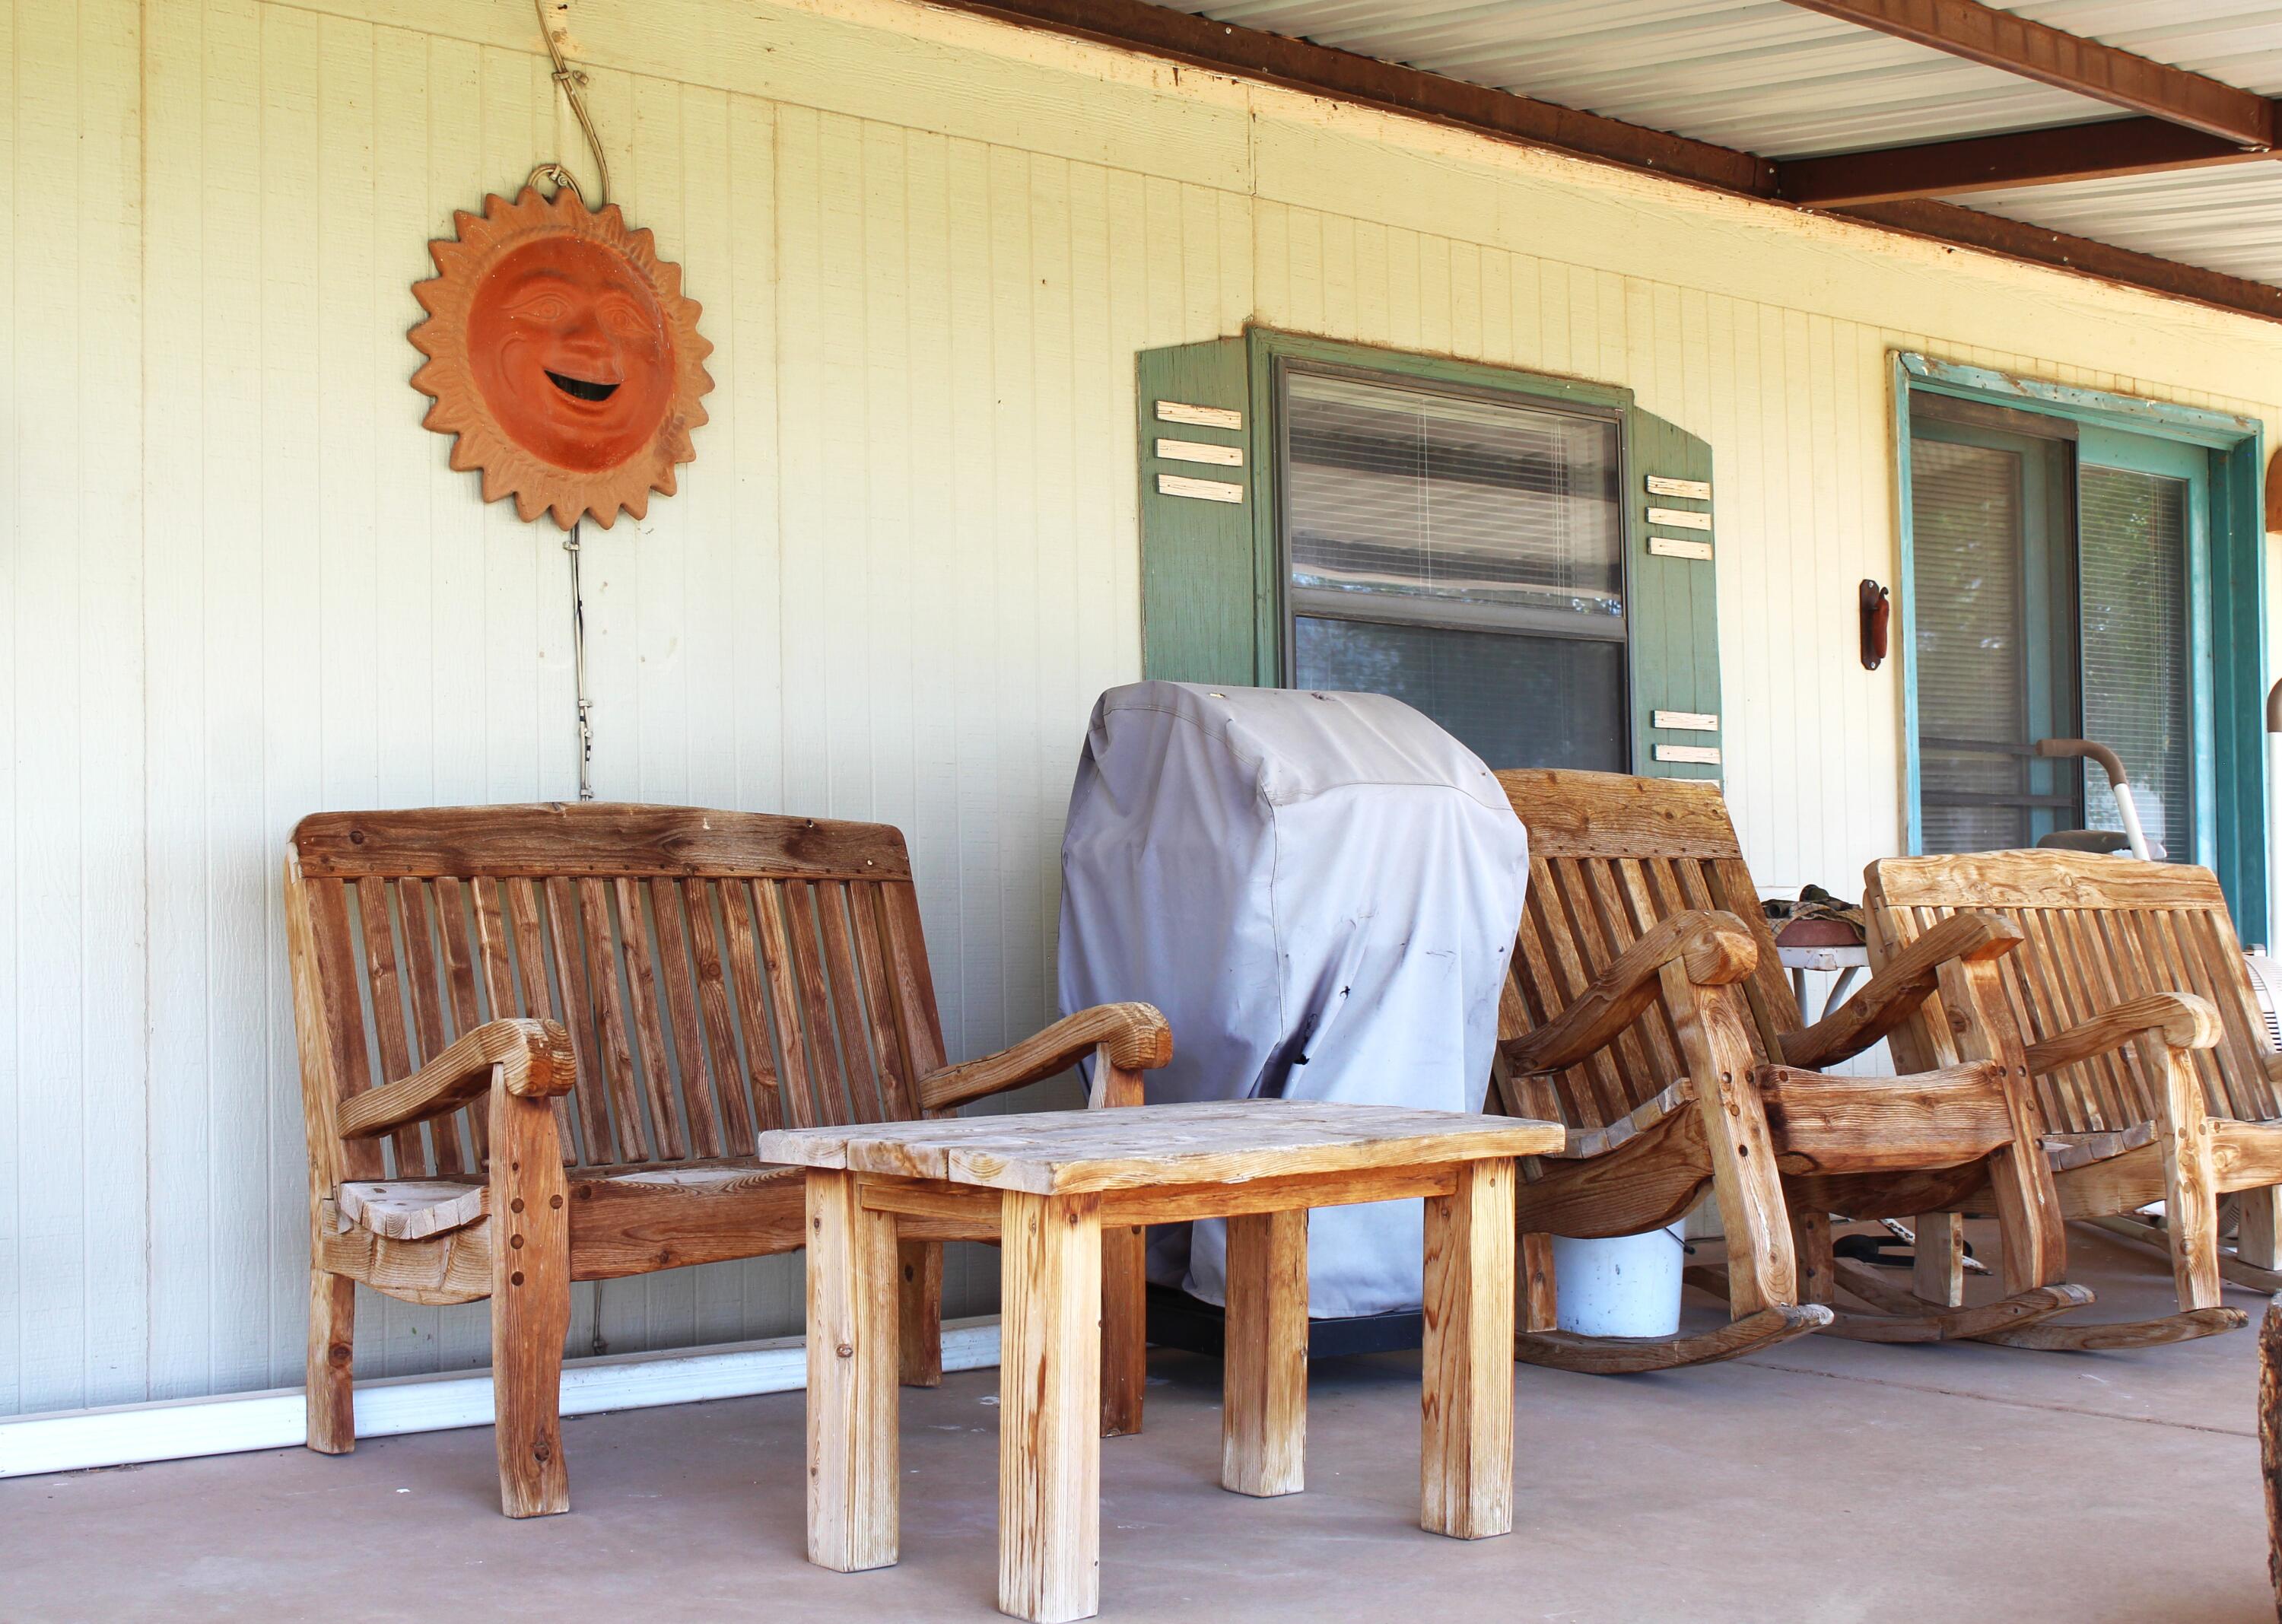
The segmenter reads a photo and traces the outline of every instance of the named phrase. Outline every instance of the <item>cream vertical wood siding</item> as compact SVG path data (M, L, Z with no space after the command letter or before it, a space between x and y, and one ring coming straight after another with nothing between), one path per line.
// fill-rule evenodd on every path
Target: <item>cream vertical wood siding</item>
M1614 382L1714 444L1730 792L1763 883L1846 886L1900 831L1897 680L1854 663L1854 583L1895 574L1887 353L1895 348L2275 418L2282 330L888 0L725 6L713 0L574 0L570 19L622 200L703 301L717 388L680 494L586 540L588 638L600 794L894 820L911 834L953 1053L974 1053L1050 1016L1060 813L1091 698L1139 672L1131 357L1137 349L1236 331L1246 321ZM586 170L522 0L14 0L0 6L0 236L6 796L0 798L0 1411L44 1410L297 1382L303 1332L304 1165L278 896L281 843L297 817L319 808L570 796L576 782L565 555L558 533L480 504L408 385L426 239L547 158ZM799 1323L796 1261L611 1283L602 1331L620 1349L778 1333ZM379 1374L482 1363L484 1309L430 1311L366 1298L359 1366ZM988 1255L954 1279L959 1307L989 1304ZM595 1333L584 1286L574 1344Z

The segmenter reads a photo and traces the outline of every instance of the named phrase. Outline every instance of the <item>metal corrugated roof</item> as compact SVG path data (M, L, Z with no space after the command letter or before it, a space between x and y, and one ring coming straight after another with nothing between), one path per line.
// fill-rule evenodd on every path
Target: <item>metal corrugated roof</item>
M1774 0L1154 0L1172 8L1291 36L1774 158L1812 155L2122 117L2117 108ZM2282 175L2270 164L1961 197L1964 206L2255 279L2282 284L2282 232L2270 223L2282 198ZM2282 94L2282 4L2258 0L1991 0L2000 10L2264 94Z
M2282 284L2282 162L2266 162L1980 193L1956 200L1975 209L2254 280Z

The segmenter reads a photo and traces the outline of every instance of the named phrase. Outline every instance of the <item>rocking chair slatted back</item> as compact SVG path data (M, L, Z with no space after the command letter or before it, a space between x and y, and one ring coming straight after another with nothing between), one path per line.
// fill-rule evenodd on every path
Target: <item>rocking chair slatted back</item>
M297 827L288 883L298 890L321 991L319 1047L334 1100L310 1111L312 1154L333 1179L478 1174L485 1162L485 1111L477 1107L395 1131L386 1145L342 1141L329 1130L337 1105L372 1086L406 1076L483 1021L510 1016L552 1017L569 1031L578 1066L575 1089L555 1102L567 1160L592 1168L751 1156L759 1130L916 1118L918 1080L943 1064L941 1034L904 843L894 828L695 810L591 804L316 815Z
M1771 933L1719 790L1710 783L1563 770L1529 769L1496 773L1529 835L1532 871L1527 903L1501 1010L1501 1038L1519 1037L1558 1015L1611 960L1649 929L1674 914L1697 909L1727 910L1750 927L1760 948L1758 964L1741 987L1750 1010L1750 1037L1757 1058L1768 1061L1781 1035L1802 1026L1794 994L1780 967ZM1614 1045L1553 1079L1562 1119L1572 1129L1605 1128L1649 1103L1683 1073L1679 1041L1660 1001L1655 1000Z
M2192 1052L2208 1110L2216 1115L2255 1122L2282 1116L2262 1020L2223 893L2211 871L2193 866L2041 850L1882 860L1867 871L1874 957L1891 956L1961 907L2000 913L2024 930L2027 941L1999 966L2008 1008L2026 1043L2043 1041L2131 998L2158 991L2197 992L2221 1010L2224 1034L2218 1047ZM2111 1133L2157 1117L2155 1081L2136 1045L2039 1076L2036 1084L2047 1131ZM1954 1037L1937 1001L1929 1001L1921 1017L1893 1035L1898 1060L1912 1067L1951 1064Z

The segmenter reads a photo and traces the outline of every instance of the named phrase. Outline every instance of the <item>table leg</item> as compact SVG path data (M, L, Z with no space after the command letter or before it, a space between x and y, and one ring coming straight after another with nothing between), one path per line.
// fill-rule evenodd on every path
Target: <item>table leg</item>
M1098 1574L1102 1251L1098 1196L1049 1197L1008 1191L1003 1198L999 1470L998 1607L1010 1616L1052 1624L1090 1617L1098 1610Z
M902 1385L929 1387L942 1385L941 1305L943 1245L939 1241L898 1241L900 1278L898 1311L899 1379Z
M1421 1526L1428 1531L1471 1540L1509 1533L1512 1527L1513 1363L1515 1303L1515 1165L1510 1158L1461 1163L1453 1194L1426 1200Z
M1222 1486L1234 1492L1264 1497L1299 1493L1304 1487L1308 1325L1308 1212L1302 1208L1231 1216L1227 1226Z
M1114 1224L1103 1230L1101 1343L1103 1357L1101 1434L1105 1436L1131 1435L1142 1431L1146 1374L1146 1230L1143 1225Z
M807 1327L808 1556L811 1563L846 1573L892 1565L898 1559L898 1258L895 1217L863 1208L857 1174L811 1169L807 1175Z

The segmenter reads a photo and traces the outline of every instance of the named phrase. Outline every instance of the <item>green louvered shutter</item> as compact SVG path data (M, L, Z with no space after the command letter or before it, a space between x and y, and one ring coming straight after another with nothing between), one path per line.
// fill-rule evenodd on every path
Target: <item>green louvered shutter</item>
M1714 511L1711 445L1676 425L1634 407L1627 412L1630 440L1626 480L1630 659L1634 772L1646 775L1704 779L1722 778L1721 701L1714 575L1717 529L1702 527ZM1679 516L1703 516L1693 524Z
M1239 686L1275 681L1275 649L1262 644L1254 524L1258 475L1246 339L1235 337L1139 353L1137 369L1144 668L1148 678Z

